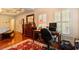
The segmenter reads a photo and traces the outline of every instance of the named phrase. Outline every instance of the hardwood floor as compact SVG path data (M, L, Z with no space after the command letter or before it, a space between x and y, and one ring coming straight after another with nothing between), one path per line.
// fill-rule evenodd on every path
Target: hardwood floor
M15 32L15 35L14 38L11 39L4 39L4 40L0 40L0 50L6 47L16 44L16 43L18 43L26 39L29 39L28 37L25 37L20 33L19 32ZM30 39L31 39L31 38Z
M26 37L19 32L15 32L15 34L14 38L10 39L8 39L0 40L0 50L1 50L7 47L11 46L20 42L24 40L31 39L33 40L33 38ZM37 40L39 39L35 40L36 41L38 41L44 44L46 43L42 40ZM54 47L59 48L57 44L55 44Z

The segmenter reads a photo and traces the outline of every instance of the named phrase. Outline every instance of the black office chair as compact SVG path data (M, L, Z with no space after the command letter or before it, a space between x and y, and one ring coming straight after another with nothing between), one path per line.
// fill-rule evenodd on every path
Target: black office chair
M46 45L47 43L47 49L50 50L51 48L50 47L51 43L50 40L52 39L53 41L52 35L48 29L44 28L42 29L41 30L41 37L44 41ZM53 43L53 42L52 41L52 43Z

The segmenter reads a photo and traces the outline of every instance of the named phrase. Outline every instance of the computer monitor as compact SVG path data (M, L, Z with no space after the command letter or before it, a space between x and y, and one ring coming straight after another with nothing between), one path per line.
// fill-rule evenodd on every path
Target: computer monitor
M52 31L56 31L57 25L57 23L49 23L49 30Z
M57 23L49 23L49 27L57 28L55 27L57 27Z

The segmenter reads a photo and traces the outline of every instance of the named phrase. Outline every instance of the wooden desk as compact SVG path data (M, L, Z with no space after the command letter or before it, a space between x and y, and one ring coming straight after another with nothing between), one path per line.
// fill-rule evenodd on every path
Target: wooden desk
M40 34L40 30L34 30L33 33L33 39L38 39L36 37ZM60 34L57 32L51 32L52 35L56 35L58 37L58 41L61 42L61 34ZM36 36L36 34L37 34L37 35Z
M52 35L56 35L58 39L57 41L59 42L56 42L51 46L57 49L60 49L61 38L61 34L57 32L51 32ZM41 40L41 35L40 30L34 30L33 33L33 40Z
M52 32L51 31L52 35L56 35L58 37L58 41L60 44L61 40L61 34L57 32Z
M40 30L34 30L33 33L33 38L34 40L39 39L41 38L39 38L40 32Z

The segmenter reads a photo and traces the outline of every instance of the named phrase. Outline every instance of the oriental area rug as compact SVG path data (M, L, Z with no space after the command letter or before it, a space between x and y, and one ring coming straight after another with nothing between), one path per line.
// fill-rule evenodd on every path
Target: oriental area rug
M30 39L26 39L28 40L25 40L21 42L16 44L3 49L4 50L46 50L47 49L45 44L41 43L37 41L34 41Z

